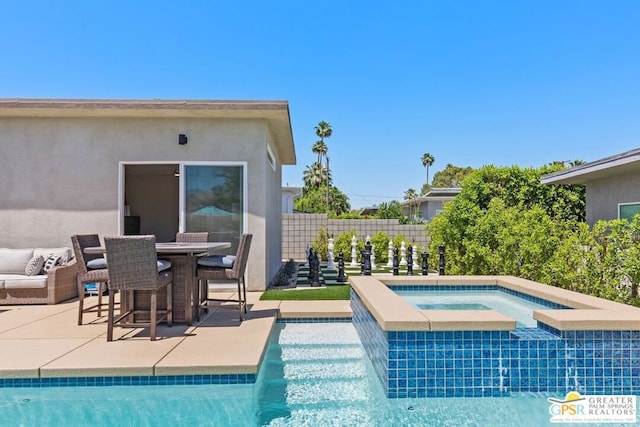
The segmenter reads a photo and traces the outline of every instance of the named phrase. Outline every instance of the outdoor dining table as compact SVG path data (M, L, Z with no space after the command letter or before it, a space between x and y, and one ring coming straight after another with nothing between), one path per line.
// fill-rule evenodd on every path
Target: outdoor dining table
M195 311L199 309L197 298L197 285L196 273L198 257L216 254L219 250L232 247L230 242L186 243L173 242L156 243L156 251L160 258L170 261L172 265L173 279L172 293L173 303L173 321L178 322L185 322L191 325L195 317ZM139 308L148 308L148 295L144 298L134 296L134 307ZM88 247L83 251L88 254L103 254L107 251L103 245L99 247Z

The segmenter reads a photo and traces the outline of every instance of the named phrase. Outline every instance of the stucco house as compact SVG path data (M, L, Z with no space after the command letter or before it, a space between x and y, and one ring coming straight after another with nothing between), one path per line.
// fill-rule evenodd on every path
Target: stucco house
M282 213L294 213L294 204L296 199L302 196L303 192L303 187L282 186Z
M544 184L584 184L586 188L586 219L588 224L592 225L599 220L608 220L620 218L632 218L635 213L640 213L640 148L625 152L543 176L540 181Z
M4 189L0 198L0 247L15 248L69 246L72 234L97 233L101 235L155 234L158 241L172 241L178 231L210 231L213 241L230 241L236 245L243 231L254 234L248 268L247 284L251 290L262 290L280 267L282 202L281 165L294 165L296 159L287 101L144 100L0 99L0 179Z
M424 195L402 202L403 214L414 220L431 221L436 215L442 211L444 203L453 200L460 192L462 188L433 188Z

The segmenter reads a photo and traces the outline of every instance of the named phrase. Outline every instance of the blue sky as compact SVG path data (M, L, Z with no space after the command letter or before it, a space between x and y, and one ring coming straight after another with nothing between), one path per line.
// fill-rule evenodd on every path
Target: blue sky
M37 1L0 1L0 97L222 99L289 100L298 165L283 168L283 185L302 185L302 172L316 159L310 148L317 139L312 128L322 119L332 124L335 134L327 141L334 183L349 196L354 208L400 199L409 187L419 190L426 178L419 158L427 151L436 157L429 176L451 163L460 166L505 165L538 166L556 160L593 160L640 147L640 1L322 1L290 0L268 1Z

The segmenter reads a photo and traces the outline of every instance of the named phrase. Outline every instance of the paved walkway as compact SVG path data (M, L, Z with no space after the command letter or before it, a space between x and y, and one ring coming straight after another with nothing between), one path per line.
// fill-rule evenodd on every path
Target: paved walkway
M177 324L170 328L162 325L158 328L158 341L149 341L148 329L132 329L114 328L114 342L106 342L106 310L100 318L91 313L84 315L84 325L77 326L78 301L49 306L0 306L0 378L25 378L70 377L225 374L229 373L248 374L257 373L272 329L278 315L283 318L351 317L349 301L259 301L260 292L248 293L249 312L243 322L239 321L237 303L220 303L193 326ZM233 293L218 293L219 298L234 298ZM85 304L93 304L97 297L85 298Z

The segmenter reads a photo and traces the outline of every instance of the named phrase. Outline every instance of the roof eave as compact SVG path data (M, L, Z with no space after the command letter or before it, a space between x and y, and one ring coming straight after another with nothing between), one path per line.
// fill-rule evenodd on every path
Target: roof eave
M164 100L160 99L144 100L69 99L4 98L0 100L0 117L59 118L79 117L94 118L209 118L232 119L259 119L266 120L275 140L282 165L296 165L296 158L288 102L283 100L269 101L253 101L249 100L237 101L215 100Z

